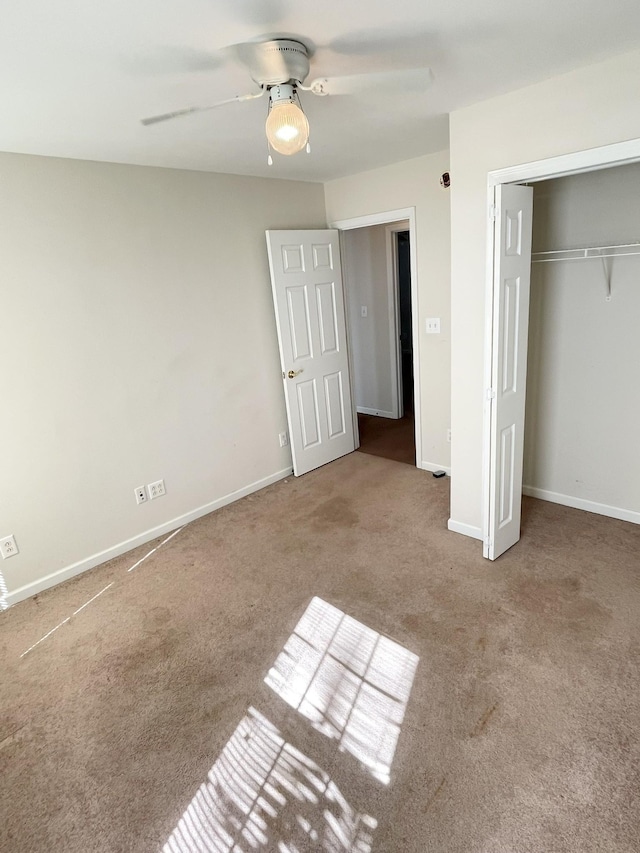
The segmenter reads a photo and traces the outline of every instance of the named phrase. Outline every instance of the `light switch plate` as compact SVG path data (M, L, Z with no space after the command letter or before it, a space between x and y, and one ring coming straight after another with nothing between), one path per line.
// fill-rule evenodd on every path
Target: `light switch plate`
M440 318L426 318L426 334L440 334Z

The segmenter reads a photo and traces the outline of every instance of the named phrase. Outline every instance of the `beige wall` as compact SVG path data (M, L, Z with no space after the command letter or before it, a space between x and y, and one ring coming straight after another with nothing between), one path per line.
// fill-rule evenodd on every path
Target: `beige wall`
M486 279L487 175L489 171L553 156L640 137L640 111L638 107L638 80L640 76L640 53L636 51L452 113L450 123L452 189L451 201L452 251L452 456L451 519L479 536L482 520L482 432Z
M286 426L264 232L268 228L325 227L323 186L316 184L2 154L0 160L2 199L0 206L0 275L5 322L0 337L3 400L0 436L3 458L0 497L1 536L14 534L21 552L0 565L11 602L129 548L186 514L204 511L238 490L282 476L291 464L289 450L279 448L278 435ZM167 496L137 507L133 488L164 477Z
M524 484L557 500L576 499L640 515L640 455L636 449L640 426L640 395L637 391L640 350L638 323L640 316L640 255L610 260L612 299L606 302L606 279L601 260L533 264L532 271L524 469ZM638 242L640 238L640 163L539 183L534 186L534 251Z
M440 152L324 184L328 222L333 222L408 207L415 207L417 234L418 304L413 309L420 331L419 346L422 410L422 458L419 463L428 468L449 468L449 446L446 433L450 423L450 316L449 193L440 188L439 179L442 172L448 170L448 152ZM441 335L425 335L425 317L441 317Z

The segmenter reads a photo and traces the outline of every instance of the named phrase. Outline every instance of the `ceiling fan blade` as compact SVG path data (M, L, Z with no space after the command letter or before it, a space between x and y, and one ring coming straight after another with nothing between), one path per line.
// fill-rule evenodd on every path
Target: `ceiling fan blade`
M437 38L434 33L413 28L402 25L379 28L368 28L343 34L332 40L329 45L332 51L339 54L349 56L373 56L380 57L386 55L391 55L404 60L417 62L432 54L437 45Z
M264 95L266 90L262 89L259 93L252 93L244 95L235 96L231 98L223 100L211 105L203 107L194 106L142 119L141 122L145 127L154 124L195 113L209 111L228 104L236 102L242 102L255 99L260 98Z
M362 94L383 95L394 94L400 96L407 93L414 94L426 91L433 79L433 75L429 67L396 71L365 73L315 79L306 89L310 89L314 94L323 95L357 95Z
M127 58L124 64L125 69L130 73L136 75L160 75L198 73L216 70L224 64L227 59L221 51L208 51L187 47L168 45L158 47L144 55Z
M188 108L141 119L141 124L147 126L158 123L189 114L200 111L200 108L195 107Z
M270 27L277 26L286 16L289 4L288 0L235 0L230 6L237 18L253 28L257 26L266 26Z

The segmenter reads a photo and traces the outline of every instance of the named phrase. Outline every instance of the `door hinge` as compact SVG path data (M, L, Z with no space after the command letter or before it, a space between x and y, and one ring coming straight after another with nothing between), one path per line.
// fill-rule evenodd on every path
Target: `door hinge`
M498 209L496 205L492 203L489 207L489 216L492 221L496 221L498 217Z
M285 371L282 371L282 378L285 379L286 377Z
M495 389L491 388L488 388L486 392L486 399L490 401L496 398L496 393Z

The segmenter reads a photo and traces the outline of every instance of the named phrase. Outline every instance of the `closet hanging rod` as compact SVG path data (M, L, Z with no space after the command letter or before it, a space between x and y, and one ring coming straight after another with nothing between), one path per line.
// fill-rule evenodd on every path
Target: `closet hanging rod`
M640 242L634 243L605 246L591 247L585 247L573 249L556 250L532 253L532 262L539 263L573 260L582 260L594 258L607 258L627 256L640 255Z

